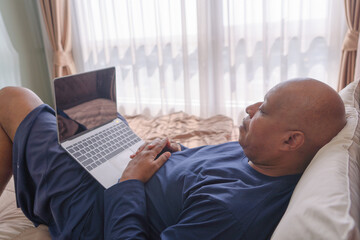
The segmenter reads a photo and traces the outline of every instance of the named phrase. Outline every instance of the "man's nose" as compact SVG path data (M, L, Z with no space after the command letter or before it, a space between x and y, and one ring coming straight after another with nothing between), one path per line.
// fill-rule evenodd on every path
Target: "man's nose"
M257 102L257 103L250 105L245 109L247 114L251 117L249 118L252 118L258 110L260 106L263 103L261 102Z

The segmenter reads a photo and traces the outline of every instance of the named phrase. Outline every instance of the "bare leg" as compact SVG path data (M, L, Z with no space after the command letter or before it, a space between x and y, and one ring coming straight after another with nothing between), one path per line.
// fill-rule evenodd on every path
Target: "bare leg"
M11 162L12 156L12 143L8 137L5 133L1 127L0 129L0 157L1 155L0 164L0 195L1 195L12 174L12 160Z
M43 103L41 99L37 95L31 91L27 89L18 87L7 87L0 90L0 195L1 195L8 182L11 177L12 173L12 143L17 129L20 124L25 117L35 108Z

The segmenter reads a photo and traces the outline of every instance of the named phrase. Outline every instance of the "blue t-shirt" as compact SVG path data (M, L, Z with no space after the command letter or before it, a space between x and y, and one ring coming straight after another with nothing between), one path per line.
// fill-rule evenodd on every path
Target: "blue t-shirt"
M136 180L130 180L117 184L105 191L104 199L105 203L105 239L112 239L250 239L269 239L285 211L294 188L301 175L291 175L279 177L270 177L257 172L248 164L248 160L239 144L235 142L225 143L225 144L187 149L174 153L152 178L145 184Z

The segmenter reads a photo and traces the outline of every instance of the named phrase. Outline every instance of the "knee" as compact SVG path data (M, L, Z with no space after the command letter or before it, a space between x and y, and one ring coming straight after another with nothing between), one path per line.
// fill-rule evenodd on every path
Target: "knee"
M38 105L42 103L43 103L39 97L33 92L29 89L22 87L8 86L1 89L0 90L0 104L3 105L15 105L15 106L19 104L21 106L23 102L26 102L26 104L34 105Z
M12 115L9 113L16 112L28 112L35 108L43 103L41 99L33 92L27 88L19 87L5 87L0 90L0 114L3 115L3 114L8 115Z
M25 88L19 87L6 87L0 90L0 127L2 127L9 137L13 140L17 128L21 122L26 116L29 113L35 108L43 103L39 97L34 93L30 90Z
M3 106L3 107L10 104L13 100L14 99L24 90L23 88L19 87L7 86L9 87L5 87L1 89L0 90L0 107Z
M1 89L0 90L0 97L5 97L5 96L10 98L19 95L25 94L25 92L30 91L32 91L28 89L23 87L13 86L8 86Z
M0 102L4 104L8 103L13 99L18 97L23 94L23 92L27 91L28 90L22 87L20 87L8 86L1 89L0 90Z

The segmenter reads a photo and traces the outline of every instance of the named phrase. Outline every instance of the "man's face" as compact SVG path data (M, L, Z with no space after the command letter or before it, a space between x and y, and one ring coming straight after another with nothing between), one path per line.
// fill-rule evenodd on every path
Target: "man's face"
M239 129L240 131L239 142L248 158L253 162L260 161L265 164L268 159L274 159L279 152L278 148L282 140L282 134L284 131L284 125L282 120L281 107L278 103L278 95L277 91L270 91L265 97L264 102L259 102L249 106L246 109L248 116L244 119L242 124Z

